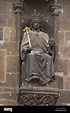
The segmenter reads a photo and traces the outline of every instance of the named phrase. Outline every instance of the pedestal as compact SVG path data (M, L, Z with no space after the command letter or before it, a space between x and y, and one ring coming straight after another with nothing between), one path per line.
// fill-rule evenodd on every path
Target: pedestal
M18 100L17 98L18 102L18 105L23 106L55 106L57 102L58 98L60 95L58 91L58 89L53 89L49 88L51 89L42 87L39 88L35 87L34 88L30 87L32 88L24 87L23 86L21 87L20 88L18 96Z

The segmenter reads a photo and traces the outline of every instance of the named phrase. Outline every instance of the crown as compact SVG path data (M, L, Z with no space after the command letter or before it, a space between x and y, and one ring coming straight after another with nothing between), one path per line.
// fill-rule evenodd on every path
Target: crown
M42 21L44 16L44 14L38 13L37 12L35 8L33 13L31 13L31 14L33 18L34 19L38 18L39 19Z

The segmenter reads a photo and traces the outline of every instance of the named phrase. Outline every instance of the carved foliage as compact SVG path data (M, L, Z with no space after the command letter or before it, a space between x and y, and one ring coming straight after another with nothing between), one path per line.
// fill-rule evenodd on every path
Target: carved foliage
M49 94L35 93L26 93L20 92L20 94L18 96L18 101L19 105L24 106L54 106L56 104L59 94Z
M15 2L13 5L14 10L15 8L15 13L20 13L21 15L23 8L23 2L18 1L20 2Z

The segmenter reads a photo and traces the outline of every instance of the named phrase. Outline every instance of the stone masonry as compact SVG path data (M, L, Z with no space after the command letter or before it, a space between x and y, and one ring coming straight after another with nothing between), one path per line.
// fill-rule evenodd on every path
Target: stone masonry
M13 7L12 4L16 1L14 0L0 0L0 104L1 106L8 105L12 105L16 106L17 104L17 95L16 95L18 91L19 83L19 59L17 43L16 30L16 19ZM59 18L59 24L58 35L56 43L57 48L56 52L56 56L55 69L56 73L59 73L60 76L62 72L62 76L58 77L55 78L57 79L59 86L58 84L59 88L60 96L58 100L57 105L70 105L70 10L69 12L70 4L70 0L58 0L58 2L62 7L61 12Z
M18 55L17 51L19 50L17 50L16 35L15 20L15 16L14 11L12 7L12 5L14 2L14 0L0 0L0 105L17 105L16 100L16 96L18 84L18 73L19 75L18 70Z

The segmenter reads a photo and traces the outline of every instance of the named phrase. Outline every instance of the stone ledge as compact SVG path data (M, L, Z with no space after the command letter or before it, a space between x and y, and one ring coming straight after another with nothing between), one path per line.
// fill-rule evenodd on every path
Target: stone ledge
M31 87L31 88L25 87L21 86L23 87L20 87L18 96L17 101L20 106L52 106L56 105L56 103L58 99L58 98L60 95L57 88L55 91L54 89L41 87L40 88L38 87L33 87L35 88Z

